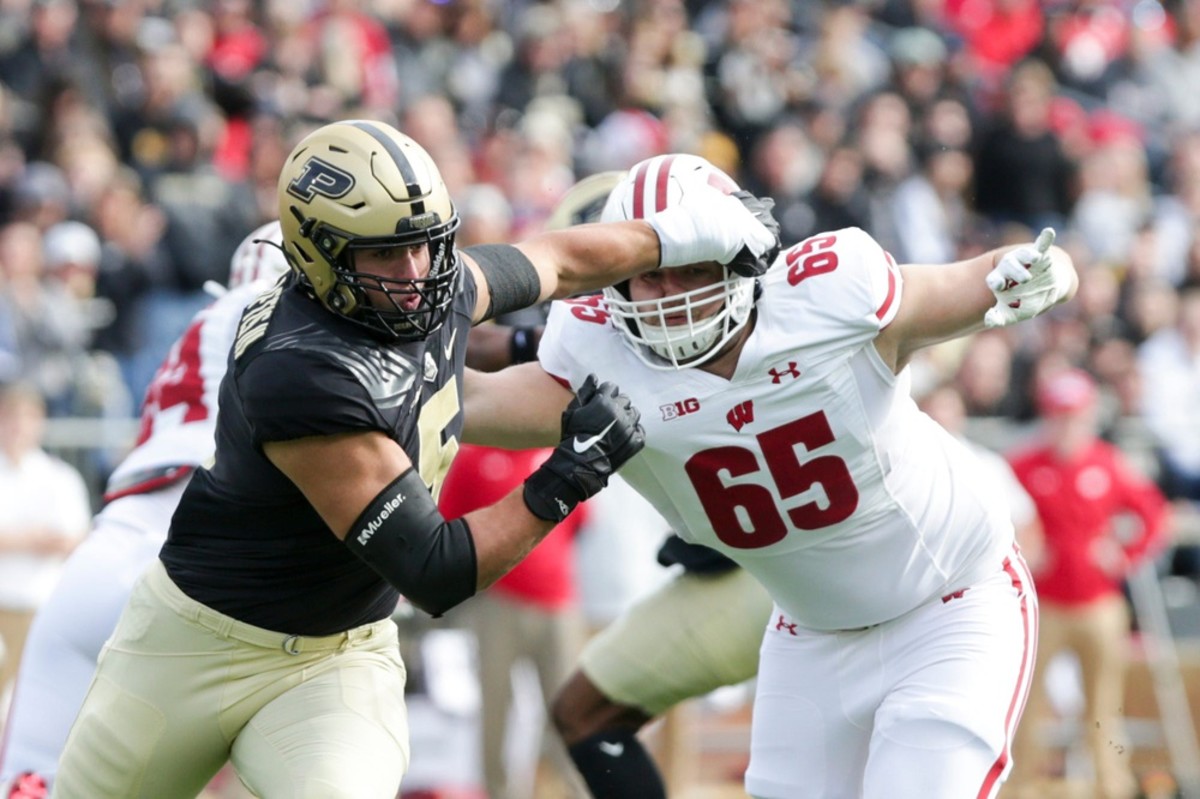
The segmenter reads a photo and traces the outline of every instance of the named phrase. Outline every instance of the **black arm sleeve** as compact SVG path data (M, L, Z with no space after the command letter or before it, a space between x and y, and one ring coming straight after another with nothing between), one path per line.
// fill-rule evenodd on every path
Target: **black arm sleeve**
M445 520L415 469L410 467L375 497L350 529L345 541L350 550L390 583L415 606L436 617L475 594L477 582L477 564L473 538L464 519Z
M479 265L489 289L489 306L484 318L488 319L536 304L539 300L541 289L540 277L532 263L521 251L511 245L489 244L463 248Z

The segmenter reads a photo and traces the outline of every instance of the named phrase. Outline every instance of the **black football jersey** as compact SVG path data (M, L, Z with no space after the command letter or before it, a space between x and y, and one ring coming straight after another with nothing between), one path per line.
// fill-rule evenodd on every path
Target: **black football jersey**
M396 606L398 592L340 541L290 480L263 455L264 442L366 430L381 430L400 443L428 487L437 490L457 449L462 427L461 394L467 339L477 292L472 272L463 265L452 311L443 325L424 341L384 343L365 329L319 306L293 276L253 301L243 313L219 394L215 462L197 471L178 505L160 557L173 581L190 597L241 621L288 634L327 635L388 617Z

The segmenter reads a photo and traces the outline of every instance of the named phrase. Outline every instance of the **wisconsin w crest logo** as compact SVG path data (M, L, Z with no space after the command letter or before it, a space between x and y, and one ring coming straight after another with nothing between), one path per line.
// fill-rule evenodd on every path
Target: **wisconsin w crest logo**
M317 194L332 199L336 199L344 196L355 186L355 179L353 175L317 157L311 157L306 163L302 172L289 183L287 192L307 202L311 202Z
M733 407L727 414L726 418L728 423L737 431L740 431L745 425L754 422L754 409L752 400L747 400Z

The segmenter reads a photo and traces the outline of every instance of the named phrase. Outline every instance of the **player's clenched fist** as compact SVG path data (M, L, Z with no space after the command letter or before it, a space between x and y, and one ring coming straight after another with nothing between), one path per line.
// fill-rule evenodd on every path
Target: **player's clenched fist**
M743 277L757 277L765 273L778 254L781 248L781 230L779 222L774 218L772 211L776 202L770 197L758 197L743 190L732 193L754 217L758 221L763 225L774 238L774 243L764 251L757 252L748 245L743 247L728 265L733 272Z
M987 328L1001 327L1036 316L1069 296L1078 280L1068 257L1056 258L1051 249L1055 239L1055 231L1051 228L1044 228L1033 244L1020 246L1005 253L997 265L984 279L996 298L996 304L986 312L984 319Z
M649 221L659 237L661 249L660 267L666 268L713 261L727 265L739 274L750 277L763 273L780 247L779 228L771 213L772 201L764 201L742 192L746 199L726 193L710 185L700 184L694 186L673 206L655 214Z
M524 501L534 516L559 523L581 502L599 492L607 483L608 478L644 447L645 434L640 422L640 413L612 382L598 383L594 375L589 375L562 414L562 439L546 462L525 481Z

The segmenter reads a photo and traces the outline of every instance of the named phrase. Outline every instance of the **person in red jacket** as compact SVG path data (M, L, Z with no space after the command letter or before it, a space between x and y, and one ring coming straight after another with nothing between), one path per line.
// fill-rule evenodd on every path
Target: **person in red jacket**
M1040 564L1031 564L1042 607L1036 668L1041 675L1052 658L1065 651L1073 651L1080 661L1085 705L1083 724L1094 763L1096 799L1132 799L1137 790L1120 721L1130 619L1122 588L1123 579L1145 559L1156 554L1164 543L1168 519L1167 502L1157 486L1130 465L1119 449L1098 437L1096 385L1086 371L1068 369L1046 376L1037 393L1037 405L1044 427L1037 441L1009 458L1018 478L1032 496L1043 525L1045 548ZM1026 787L1039 776L1041 763L1037 724L1046 714L1046 692L1040 680L1034 683L1024 721L1015 740L1012 785Z
M519 564L464 606L478 640L481 695L483 777L489 799L504 799L521 794L512 785L505 757L506 736L513 698L512 673L517 661L528 660L535 669L544 698L548 701L566 679L584 642L584 625L578 599L574 560L574 539L586 516L577 512L555 527ZM518 485L550 455L550 449L511 450L462 445L444 483L438 504L443 514L463 514L494 501ZM581 799L586 795L561 742L555 736L542 734L547 765L564 792L564 799Z

